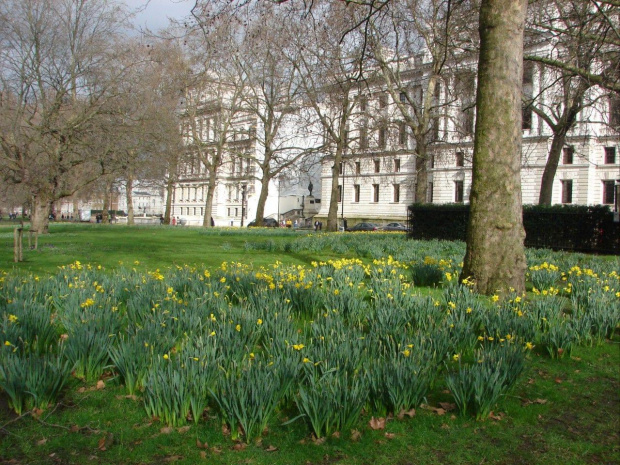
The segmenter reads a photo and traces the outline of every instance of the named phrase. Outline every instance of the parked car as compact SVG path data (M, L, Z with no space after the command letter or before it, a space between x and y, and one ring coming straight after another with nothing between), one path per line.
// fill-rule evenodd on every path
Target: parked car
M361 222L363 223L358 223L355 225L351 227L346 229L346 231L352 232L359 231L375 231L379 230L379 226L373 223L367 222Z
M382 230L387 231L408 231L408 230L407 226L401 223L395 222L391 223L389 223L384 226L383 226Z
M276 228L280 226L279 225L277 221L273 218L263 218L263 227L272 227ZM256 220L254 220L249 223L248 222L248 227L257 227L256 222Z

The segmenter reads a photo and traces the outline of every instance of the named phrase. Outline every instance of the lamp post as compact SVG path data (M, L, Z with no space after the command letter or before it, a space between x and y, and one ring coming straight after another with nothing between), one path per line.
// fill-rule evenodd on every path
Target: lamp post
M241 189L242 187L241 217L240 226L243 227L244 225L244 221L246 205L246 194L247 184L242 184Z

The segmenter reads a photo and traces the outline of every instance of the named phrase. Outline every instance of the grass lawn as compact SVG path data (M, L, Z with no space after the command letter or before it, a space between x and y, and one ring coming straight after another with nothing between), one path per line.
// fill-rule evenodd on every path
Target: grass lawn
M3 220L0 224L0 270L22 270L34 273L54 273L61 266L77 261L102 265L106 269L117 268L120 264L131 265L136 261L148 269L165 268L176 265L204 265L208 267L218 267L222 262L240 261L258 266L270 264L278 259L291 264L309 264L312 260L336 258L337 254L289 254L282 256L252 248L247 244L272 242L276 244L299 237L307 232L295 232L284 229L278 230L250 229L241 234L239 230L223 228L208 229L164 226L140 226L132 227L116 225L56 223L50 224L50 234L39 236L37 250L28 250L28 234L24 232L23 241L24 261L15 265L13 261L13 233L16 224Z
M0 393L0 464L212 464L346 465L481 464L620 464L620 338L617 330L614 339L593 347L576 346L570 357L552 360L541 346L529 352L525 370L507 397L503 398L490 417L480 421L458 415L442 378L430 392L423 406L402 419L388 418L383 429L371 428L371 415L365 411L353 431L343 431L320 442L314 441L303 419L287 423L297 415L297 411L280 410L263 436L247 445L232 441L213 405L205 412L203 421L180 428L169 428L146 414L141 395L129 397L117 377L106 373L99 383L71 378L59 403L37 416L29 412L18 417L8 406L6 394ZM239 231L224 229L207 230L177 227L134 227L98 225L52 224L50 234L39 238L39 250L24 250L25 262L13 264L12 226L3 221L0 225L0 272L15 270L38 275L55 274L59 267L74 262L100 264L106 269L119 268L119 264L149 270L187 264L216 268L223 262L240 262L258 267L280 262L308 266L314 261L344 257L362 257L367 263L382 255L401 255L422 260L432 247L459 263L463 244L406 242L401 234L327 234L306 236L303 232L263 230ZM539 252L529 252L530 261L549 257ZM424 288L423 292L439 296L440 290ZM566 254L551 256L559 261L570 259ZM4 312L4 298L0 294L0 317ZM590 259L585 256L578 259L585 263Z

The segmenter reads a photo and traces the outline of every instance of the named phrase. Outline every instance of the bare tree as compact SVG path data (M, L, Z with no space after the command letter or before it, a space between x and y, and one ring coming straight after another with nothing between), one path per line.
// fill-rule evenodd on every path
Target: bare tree
M617 65L618 53L616 52L615 65L612 59L605 61L609 57L608 44L603 38L613 36L615 32L609 17L608 4L603 3L594 8L591 1L577 1L539 0L530 6L528 34L531 50L528 54L524 72L524 93L524 125L531 124L529 115L532 111L547 124L553 133L552 142L540 185L539 204L551 205L554 179L567 137L577 125L579 115L586 108L597 103L596 93L592 91L600 84L588 77L599 73L608 73ZM537 95L532 94L536 63L541 85ZM542 93L555 97L542 99ZM550 64L561 62L564 66Z
M5 182L25 185L32 197L32 229L46 233L48 217L53 202L72 193L101 173L100 159L107 154L96 150L91 144L96 138L98 118L107 111L110 101L119 96L110 89L110 82L120 78L117 67L108 67L118 49L112 46L122 31L124 12L113 3L101 0L8 0L0 4L0 21L3 25L0 48L0 66L2 101L0 120L1 169Z

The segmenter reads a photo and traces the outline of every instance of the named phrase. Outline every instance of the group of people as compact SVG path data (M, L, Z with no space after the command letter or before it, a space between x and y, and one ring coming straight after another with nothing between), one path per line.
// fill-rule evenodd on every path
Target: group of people
M314 222L315 232L321 230L322 230L322 226L323 224L322 222L317 220L317 221Z

